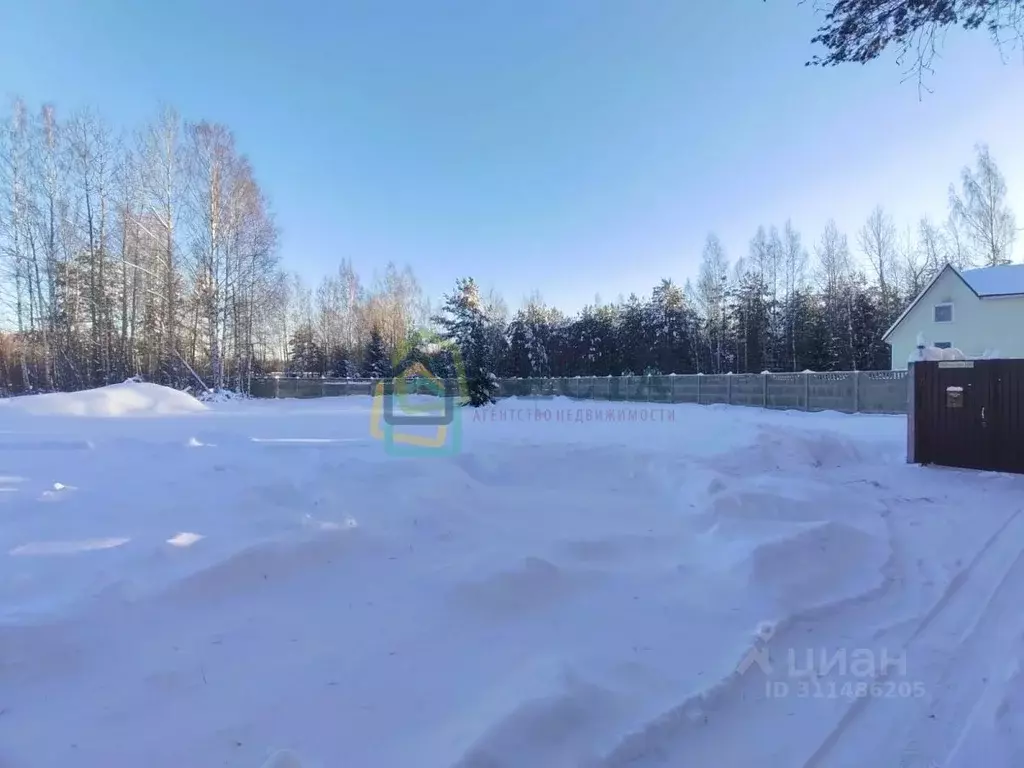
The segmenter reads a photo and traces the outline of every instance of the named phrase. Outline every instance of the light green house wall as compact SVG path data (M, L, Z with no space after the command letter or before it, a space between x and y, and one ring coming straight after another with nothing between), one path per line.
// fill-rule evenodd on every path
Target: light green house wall
M950 342L968 357L977 357L987 350L996 350L1005 358L1024 358L1024 296L997 298L979 298L957 273L947 267L885 338L891 349L891 367L895 370L907 370L909 357L916 347L918 333L923 333L926 343ZM948 323L935 323L933 311L934 305L946 302L953 302L953 321Z

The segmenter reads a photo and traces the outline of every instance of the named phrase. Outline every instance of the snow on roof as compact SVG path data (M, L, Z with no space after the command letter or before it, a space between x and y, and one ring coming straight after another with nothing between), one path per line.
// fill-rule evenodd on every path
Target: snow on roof
M960 273L972 290L980 296L992 296L1024 294L1024 264L1013 264L965 270Z

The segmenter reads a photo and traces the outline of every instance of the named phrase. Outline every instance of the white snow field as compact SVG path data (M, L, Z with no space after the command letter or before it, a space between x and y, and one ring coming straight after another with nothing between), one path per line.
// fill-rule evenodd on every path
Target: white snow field
M906 465L903 417L775 412L757 409L512 399L480 412L464 409L462 450L454 456L394 457L370 433L370 398L205 403L154 385L128 383L79 394L24 397L0 403L0 762L4 768L258 768L265 764L311 768L752 768L896 766L966 768L1024 765L1024 478Z

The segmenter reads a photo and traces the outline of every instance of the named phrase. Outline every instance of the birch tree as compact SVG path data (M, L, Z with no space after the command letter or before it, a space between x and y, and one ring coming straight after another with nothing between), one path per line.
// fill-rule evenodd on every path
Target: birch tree
M799 311L798 295L804 284L808 259L808 255L803 245L800 233L796 230L791 221L787 221L784 228L782 259L782 265L789 344L788 352L792 370L798 370L797 353L797 346Z
M144 128L141 139L142 172L141 177L144 198L144 214L138 222L141 232L150 239L154 274L157 282L154 288L159 299L154 319L156 335L152 364L160 369L150 371L151 375L159 373L163 379L175 379L180 374L178 340L178 303L181 287L178 265L177 223L184 191L183 157L181 145L182 125L178 113L171 108L165 108L157 121Z
M891 218L881 206L877 206L871 213L868 219L859 232L859 244L877 280L883 313L887 318L895 319L897 299L894 292L896 277L896 233L895 226Z
M704 247L696 288L696 296L699 308L706 326L708 358L710 365L709 372L721 373L723 364L723 352L726 342L726 311L728 268L728 260L720 240L715 234L709 234Z
M1012 251L1017 232L1014 214L1006 203L1007 189L1005 179L991 156L987 145L981 144L975 147L977 157L974 170L965 166L961 174L961 189L959 193L951 183L949 191L951 217L956 224L962 227L969 240L975 261L985 266L994 266L1011 263Z

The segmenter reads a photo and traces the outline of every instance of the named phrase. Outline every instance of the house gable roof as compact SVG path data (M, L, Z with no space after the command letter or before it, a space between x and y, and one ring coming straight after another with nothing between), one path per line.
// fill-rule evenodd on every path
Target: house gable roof
M973 293L980 298L980 294L974 288L955 267L947 263L945 267L936 274L928 284L899 316L896 320L882 336L883 341L887 340L891 334L929 291L941 277L949 271L952 271L967 287Z
M1014 264L980 268L961 271L947 263L902 313L883 335L882 340L886 340L918 303L931 289L941 276L951 270L978 298L988 298L1024 295L1024 264Z

